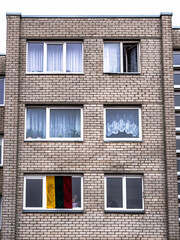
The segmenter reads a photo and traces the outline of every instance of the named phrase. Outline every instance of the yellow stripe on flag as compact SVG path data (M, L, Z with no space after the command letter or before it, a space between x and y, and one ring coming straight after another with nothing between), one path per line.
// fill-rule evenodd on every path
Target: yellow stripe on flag
M55 177L53 176L47 176L46 179L46 190L47 204L47 208L53 208L57 207L55 205Z

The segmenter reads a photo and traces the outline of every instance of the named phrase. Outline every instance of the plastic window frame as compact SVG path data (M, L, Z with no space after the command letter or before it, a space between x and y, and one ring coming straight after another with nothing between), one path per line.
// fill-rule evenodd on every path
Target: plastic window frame
M23 210L38 211L36 210L43 211L52 211L63 212L61 211L69 212L73 210L74 211L82 211L84 207L83 196L84 196L83 187L83 175L76 174L78 175L72 174L55 174L37 175L28 174L24 175L24 181L23 198ZM49 176L72 176L72 178L80 178L81 180L81 207L71 208L72 209L62 208L56 208L54 209L46 208L47 203L46 194L46 177ZM42 179L43 183L42 184L42 207L26 207L26 180L29 179Z
M104 176L104 199L105 199L104 203L104 207L105 211L114 212L114 211L121 212L140 212L144 211L144 186L143 175L130 175L132 174L123 175L117 174L119 175L109 175L109 174ZM127 191L126 183L126 179L129 178L140 178L142 181L142 209L131 209L127 208L127 200L126 189ZM107 207L107 178L122 178L122 197L123 207L121 208L113 208Z
M180 70L178 71L179 70L174 70L174 74L172 75L180 75ZM180 83L179 85L175 85L174 83L174 88L176 89L180 89Z
M140 41L109 41L105 40L103 43L103 73L116 74L139 74L141 73L140 56ZM105 43L119 43L120 47L120 72L109 72L105 71L105 64L104 51L104 47ZM137 44L137 63L138 71L136 72L124 72L124 67L123 50L123 44L125 44L126 43L132 44L131 43ZM126 62L127 60L127 54L126 56Z
M120 141L129 141L133 142L142 141L142 111L141 107L130 107L122 106L124 107L120 106L121 107L116 106L118 107L104 107L104 140L105 142ZM108 109L112 109L110 110L117 109L115 110L119 109L136 110L137 108L138 112L139 126L139 137L137 138L107 138L106 135L106 110Z
M173 55L180 55L180 50L178 51L179 50L175 50L174 52L173 50ZM174 65L173 63L173 67L176 68L180 68L180 64L178 65Z
M84 74L83 70L84 60L84 52L83 41L27 41L26 46L26 74L39 74L37 75L46 74ZM66 45L69 44L74 44L76 43L80 43L82 46L82 72L66 72ZM41 72L29 72L28 69L28 44L30 43L43 44L43 71ZM47 45L63 45L63 71L47 71Z
M3 165L3 160L4 146L4 138L2 137L0 137L1 153L1 160L0 167L4 166Z
M177 170L177 175L180 176L180 170L179 173L177 168ZM177 162L180 161L180 157L177 157Z
M25 108L25 132L24 141L62 141L83 141L83 108L81 107L49 107L33 106L29 106ZM80 111L80 121L81 127L80 125L81 132L81 136L78 138L72 138L58 137L60 138L54 137L50 137L50 111L54 109L59 109L70 110L79 109ZM31 138L31 139L26 137L26 133L27 119L27 109L29 108L35 108L46 109L46 138Z
M180 140L180 135L176 135L176 140ZM180 153L180 149L176 149L176 153Z

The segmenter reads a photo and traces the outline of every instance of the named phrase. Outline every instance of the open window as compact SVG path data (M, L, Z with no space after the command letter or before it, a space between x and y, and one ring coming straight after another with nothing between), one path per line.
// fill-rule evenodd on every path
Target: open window
M140 72L139 55L139 42L114 42L106 41L108 42L104 42L104 72L107 73L136 73Z

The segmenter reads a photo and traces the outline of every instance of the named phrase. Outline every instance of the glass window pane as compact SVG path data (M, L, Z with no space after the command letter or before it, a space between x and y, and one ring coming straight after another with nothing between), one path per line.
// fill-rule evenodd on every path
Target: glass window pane
M176 139L176 150L180 150L180 139Z
M173 65L180 65L180 52L177 54L174 53L173 56Z
M180 160L177 160L177 171L180 172Z
M104 72L120 72L120 44L118 43L104 43Z
M123 199L122 192L123 191L122 184L122 178L109 178L111 177L107 178L107 207L112 208L122 208L123 206L123 202L122 197Z
M178 195L180 195L180 182L178 182Z
M26 179L26 207L42 207L42 186L43 180L41 179Z
M26 138L30 139L33 138L46 138L46 109L44 108L27 108L27 112L26 127Z
M0 228L1 230L1 226L2 216L2 196L0 196Z
M124 72L138 72L138 68L137 51L137 44L128 43L124 43L123 46L123 52Z
M180 85L180 73L178 74L174 73L174 85Z
M180 205L179 207L179 219L180 217Z
M66 72L82 72L82 44L80 43L67 43L66 46L67 46L66 53Z
M81 178L79 177L72 177L72 202L73 208L81 207Z
M51 71L53 72L57 71L62 72L63 70L63 45L57 44L48 44L47 47L47 71Z
M142 209L142 179L140 178L127 178L126 181L126 188L127 198L127 209Z
M28 46L28 72L43 72L43 43L29 43Z
M175 118L176 120L176 128L179 128L180 126L180 114L176 114Z
M2 139L0 139L0 164L2 164Z
M139 122L138 109L106 109L106 137L109 138L138 138L139 136Z
M4 104L4 79L0 79L0 104Z
M175 106L180 106L180 95L175 95Z
M54 109L50 110L50 137L67 138L80 138L81 136L81 122L80 109Z

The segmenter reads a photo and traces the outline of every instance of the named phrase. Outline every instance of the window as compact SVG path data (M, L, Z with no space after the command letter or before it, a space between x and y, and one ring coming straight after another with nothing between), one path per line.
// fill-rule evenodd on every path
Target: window
M55 140L73 140L75 141L82 140L83 132L83 127L82 108L75 107L69 108L63 108L33 107L27 107L26 112L26 139L31 140L48 140L46 139Z
M174 51L173 54L173 63L174 67L180 67L180 51Z
M179 209L179 223L180 221L180 204L178 205Z
M1 229L2 215L2 196L0 196L0 229Z
M180 153L180 135L176 135L176 153Z
M121 211L140 211L144 209L143 196L143 180L142 176L136 176L130 175L122 176L120 175L108 176L109 175L105 176L105 210L114 211L114 210Z
M61 210L65 211L74 210L83 210L83 176L67 175L46 175L48 176L42 175L37 176L35 175L26 175L24 178L24 210L56 210L60 211Z
M4 105L4 97L5 87L5 83L4 78L0 78L0 106L3 105Z
M180 181L178 181L178 199L180 199Z
M83 61L82 42L28 42L27 47L27 72L30 73L82 73L83 71Z
M176 113L175 115L176 125L176 131L180 131L180 113Z
M174 95L175 99L175 109L178 109L176 110L180 109L180 92L176 92L174 93L175 97Z
M141 110L140 108L124 107L116 107L112 108L106 107L105 110L104 139L107 141L133 141L142 140L141 121Z
M177 157L177 175L180 175L180 157Z
M136 73L140 72L139 67L139 43L137 42L104 42L104 72L107 73Z
M174 71L174 88L178 88L179 90L180 86L180 71Z
M3 138L0 138L0 166L4 165L3 164Z

